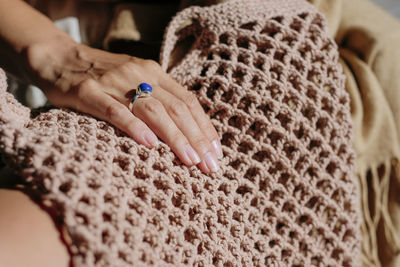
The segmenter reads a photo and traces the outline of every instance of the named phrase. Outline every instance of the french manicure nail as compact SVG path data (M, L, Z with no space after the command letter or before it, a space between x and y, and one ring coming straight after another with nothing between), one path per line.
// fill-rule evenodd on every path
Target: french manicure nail
M150 145L148 146L154 147L158 145L159 141L157 137L154 133L150 131L146 131L144 134L144 137L145 141Z
M214 149L219 160L220 159L224 156L223 155L222 148L218 140L214 140L211 144L212 144L212 146Z
M196 165L197 164L201 162L201 160L199 156L196 152L192 147L190 144L186 144L185 149L185 151L187 155L192 162L192 163Z
M199 166L203 169L205 173L211 173L211 172L206 163L204 162L206 161L202 161Z
M208 168L213 172L217 172L219 169L219 167L217 161L214 156L211 152L208 152L205 156L205 162Z

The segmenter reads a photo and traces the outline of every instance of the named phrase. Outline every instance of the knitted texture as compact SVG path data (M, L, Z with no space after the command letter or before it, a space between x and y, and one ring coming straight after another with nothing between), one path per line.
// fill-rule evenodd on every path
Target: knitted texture
M324 19L312 6L302 0L234 0L223 4L204 8L194 7L182 11L171 22L166 32L161 58L162 66L167 69L171 52L180 39L193 35L195 42L184 58L169 71L172 77L195 93L221 136L224 155L219 173L209 175L201 173L197 167L185 167L175 156L167 145L161 144L153 150L138 144L108 123L73 111L53 108L48 110L32 111L22 106L6 91L5 77L1 72L0 122L0 144L4 162L22 176L26 187L40 196L40 202L52 214L63 231L74 266L214 266L359 266L359 229L358 192L353 176L354 153L352 149L352 130L348 95L344 89L344 76L338 62L337 47L328 35ZM190 26L180 29L188 19L193 22Z

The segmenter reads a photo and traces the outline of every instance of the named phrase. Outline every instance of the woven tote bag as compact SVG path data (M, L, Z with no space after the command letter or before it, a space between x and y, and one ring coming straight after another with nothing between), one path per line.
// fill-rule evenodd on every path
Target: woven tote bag
M359 266L360 242L359 231L358 190L353 175L354 157L349 99L344 88L344 77L338 62L337 46L329 36L324 18L304 0L233 0L222 4L208 7L190 7L177 14L166 30L161 56L162 67L175 79L196 95L221 136L224 155L219 173L205 175L195 167L187 167L180 163L168 146L162 143L155 149L146 149L108 123L71 110L54 108L31 110L21 105L6 90L5 74L0 71L0 144L3 163L21 177L21 183L54 218L68 247L73 266ZM182 57L172 63L172 55L181 45L184 40L194 40Z

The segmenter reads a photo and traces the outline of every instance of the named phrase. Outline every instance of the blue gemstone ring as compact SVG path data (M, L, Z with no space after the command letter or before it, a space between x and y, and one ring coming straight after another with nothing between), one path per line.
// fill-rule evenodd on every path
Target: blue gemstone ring
M133 104L138 98L144 97L147 97L151 95L152 91L152 86L146 83L140 83L136 91L136 94L131 101L130 106L131 108Z

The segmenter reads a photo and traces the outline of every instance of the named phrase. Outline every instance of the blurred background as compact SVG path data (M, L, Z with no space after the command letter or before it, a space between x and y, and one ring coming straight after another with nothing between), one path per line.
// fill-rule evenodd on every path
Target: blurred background
M400 0L371 0L382 7L394 15L398 18L400 18Z

